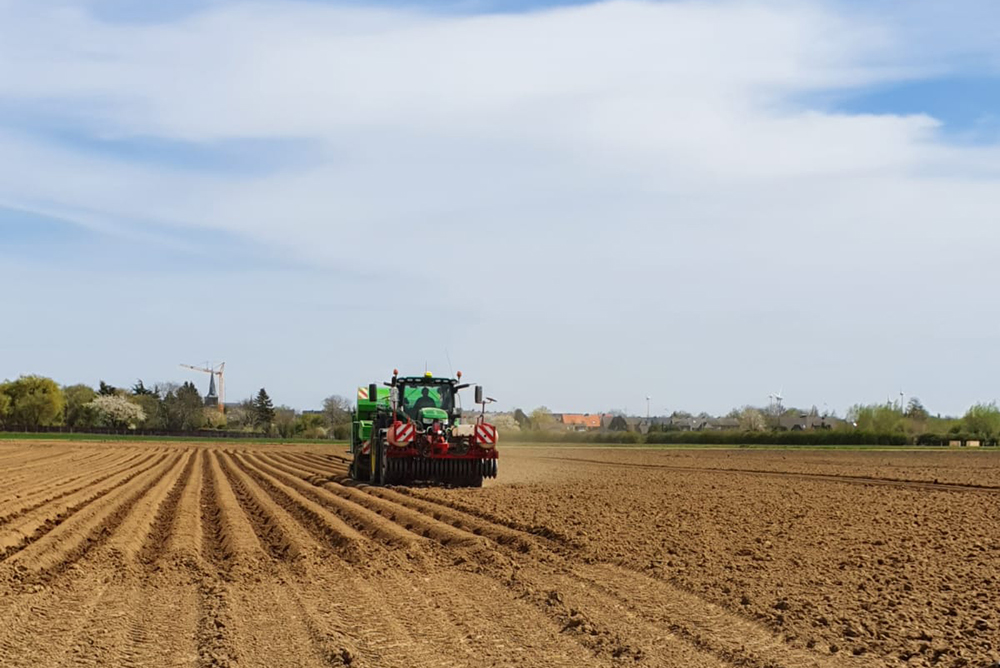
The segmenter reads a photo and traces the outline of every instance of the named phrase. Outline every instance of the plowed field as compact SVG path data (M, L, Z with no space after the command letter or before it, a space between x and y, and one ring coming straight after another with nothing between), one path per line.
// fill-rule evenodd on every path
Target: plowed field
M39 443L0 443L0 666L673 666L677 667L988 666L1000 657L1000 457L992 453L817 453L535 449L511 448L502 453L500 478L481 489L384 489L349 484L342 450L330 447Z

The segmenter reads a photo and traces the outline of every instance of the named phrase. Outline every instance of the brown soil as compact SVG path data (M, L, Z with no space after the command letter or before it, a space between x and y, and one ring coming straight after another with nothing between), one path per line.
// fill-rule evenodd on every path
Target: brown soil
M501 476L482 489L378 488L349 484L343 451L329 447L66 443L0 443L0 666L677 666L989 666L1000 657L1000 452L903 452L681 451L509 448L502 453Z

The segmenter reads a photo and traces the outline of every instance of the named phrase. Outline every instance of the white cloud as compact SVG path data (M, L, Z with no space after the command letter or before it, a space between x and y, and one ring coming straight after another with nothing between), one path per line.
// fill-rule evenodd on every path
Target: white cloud
M228 3L166 24L130 25L101 22L78 4L0 4L0 102L43 107L99 137L209 142L251 137L304 139L323 159L261 175L191 172L175 166L110 158L0 125L0 204L57 214L86 225L127 229L151 224L228 231L325 267L347 267L358 272L414 261L434 294L434 315L449 312L441 303L477 305L478 321L448 335L471 358L477 340L493 352L479 360L517 401L596 409L618 400L621 385L664 383L658 359L683 378L709 372L735 389L670 387L670 402L721 409L767 382L784 383L821 349L828 363L800 381L812 395L824 390L817 376L847 367L856 373L829 390L831 403L867 392L864 374L892 383L913 372L908 360L880 359L881 333L839 345L854 329L927 326L923 347L933 355L949 328L927 319L912 300L931 294L966 310L989 296L987 285L936 267L982 261L1000 239L993 220L998 198L996 147L950 147L940 139L937 120L925 116L845 115L809 106L808 94L915 76L939 65L912 56L906 33L886 17L847 12L829 4L762 0L725 2L614 2L512 15L446 16L301 3ZM546 377L575 381L565 404L550 397ZM611 359L595 384L580 359ZM951 42L932 45L936 53L969 55ZM760 352L735 364L730 354L743 349ZM544 322L542 333L519 323Z

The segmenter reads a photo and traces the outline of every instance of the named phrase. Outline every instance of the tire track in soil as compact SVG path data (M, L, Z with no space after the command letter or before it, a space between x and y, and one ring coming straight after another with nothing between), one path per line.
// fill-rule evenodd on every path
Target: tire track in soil
M78 648L74 643L93 616L94 611L102 605L110 583L92 576L84 577L81 570L74 572L71 580L49 585L39 589L30 588L17 593L4 593L7 605L2 614L5 623L0 628L0 664L6 668L35 668L39 666L60 666Z
M183 486L184 477L192 472L194 451L178 454L171 465L144 494L131 504L127 515L103 546L89 555L86 572L112 572L104 577L113 583L106 589L101 605L92 610L89 620L71 642L72 650L66 665L79 666L110 665L129 667L160 665L189 665L196 655L194 641L197 618L196 589L178 578L162 578L145 568L139 558L140 553L155 535L156 526L169 522L168 500Z
M361 490L348 488L329 482L325 487L340 488L339 492L360 496L360 503L366 495L371 503L378 503L393 517L413 515L412 511L391 502L400 500L429 512L434 522L467 535L488 535L496 541L500 552L492 554L480 541L467 550L469 557L460 556L455 562L440 565L452 587L458 578L453 566L465 563L476 564L473 569L479 573L490 573L494 568L493 579L501 582L501 591L517 591L516 604L530 603L535 615L544 615L551 629L549 637L570 637L588 651L601 660L617 660L627 657L634 660L647 659L647 664L678 668L682 666L724 666L728 664L661 629L646 623L646 634L654 639L662 651L653 660L623 638L634 632L635 620L624 626L613 616L600 625L591 618L582 617L578 611L555 607L551 598L535 595L536 589L522 586L523 579L506 581L507 574L530 548L533 536L521 536L505 527L490 526L486 523L465 518L455 511L444 508L437 508L383 488L365 487ZM602 611L622 607L618 601L612 601L597 609ZM446 519L463 529L440 523L440 519ZM444 644L451 636L446 634L438 644ZM477 591L483 588L479 586L461 591ZM454 622L447 627L454 632ZM512 551L500 546L513 546Z
M228 668L239 663L239 656L226 630L233 624L224 582L233 577L235 568L229 515L222 505L227 499L220 499L220 474L216 457L209 451L205 451L200 474L202 478L200 502L203 545L201 551L203 559L199 564L202 571L198 580L198 620L196 632L196 647L199 668Z
M213 458L213 483L217 485L215 496L220 508L225 509L225 533L238 531L244 535L247 547L254 541L262 554L260 559L254 559L252 568L228 571L229 577L218 584L224 592L224 602L230 622L223 627L228 647L239 647L239 666L289 666L320 667L328 665L323 648L315 644L307 622L302 616L302 608L287 590L287 585L293 576L291 569L282 560L289 556L290 538L282 530L269 503L258 504L253 494L254 490L232 464L232 454L216 454ZM303 546L296 546L292 551L301 555ZM271 555L275 560L266 560L265 554Z
M510 601L482 592L484 583L458 584L462 580L472 576L446 570L453 565L449 557L446 563L431 567L424 576L412 576L402 579L412 589L414 579L424 582L439 578L447 584L435 587L433 593L420 596L399 596L406 589L398 583L386 587L384 580L387 575L400 573L402 569L379 570L370 587L367 578L360 580L356 573L343 579L353 589L348 593L325 594L320 598L338 603L342 618L350 619L352 623L333 626L337 633L321 632L332 627L328 620L322 621L321 626L307 625L315 642L335 665L341 665L345 656L359 656L373 665L408 666L475 665L481 657L476 651L474 644L502 644L510 642L510 634L485 640L481 620L504 614L509 621L508 628L521 634L537 634L526 646L560 645L562 654L577 652L576 659L561 661L549 658L545 665L594 665L594 659L584 648L558 635L559 628L550 628L546 622L525 625L519 611L516 619L510 619ZM441 526L444 531L468 536L479 542L483 540L429 519L423 522ZM494 665L523 665L523 657L516 660L494 659ZM305 607L314 598L296 594L295 599ZM420 620L415 636L404 620ZM325 619L322 612L310 611L305 619ZM447 593L454 605L442 606L439 601ZM352 600L360 602L359 608L351 611L344 610ZM343 490L359 497L356 501L365 501L365 495L355 490ZM387 601L387 609L376 611L374 605L380 601ZM516 654L517 650L508 643L503 655ZM391 512L401 515L413 514L396 506ZM369 497L367 501L381 503L388 508L391 504ZM312 583L322 580L320 575L309 578ZM568 651L566 643L578 649ZM490 613L482 612L491 605Z
M56 571L74 562L89 550L104 543L125 517L130 503L155 484L157 477L173 463L177 456L162 455L153 465L137 471L128 471L113 479L113 483L53 517L48 518L38 530L26 537L8 553L3 565L19 571L22 575L26 572L39 577L50 571Z
M9 622L0 638L0 658L4 659L3 665L132 665L143 665L136 657L156 657L156 662L145 665L163 665L164 647L150 648L146 653L130 650L129 640L139 629L155 628L157 624L176 625L185 615L173 608L179 596L144 596L140 587L128 581L128 572L120 569L108 541L129 530L133 510L148 492L178 471L183 455L175 455L137 475L95 504L100 508L88 509L59 528L71 528L84 536L70 534L48 560L51 565L42 584L23 587L19 593L11 592L12 608L4 611L3 618ZM184 638L184 629L162 637Z
M599 460L567 457L543 456L539 458L568 462L581 462L605 466L676 471L682 472L739 474L766 477L774 477L850 484L875 485L934 491L1000 493L1000 486L965 483L953 483L919 480L844 474L831 474L720 467L690 467L674 465L627 462L611 462Z
M649 659L651 646L669 636L668 649L661 646L657 653L685 657L679 665L706 665L710 658L724 665L738 665L759 668L778 666L820 668L845 664L842 658L836 663L816 653L793 649L763 626L664 582L611 565L593 566L549 550L532 535L523 535L519 540L511 536L513 530L472 517L461 518L457 510L447 513L433 503L423 503L386 488L364 487L363 491L460 524L466 530L475 531L494 540L500 553L508 557L514 569L513 577L501 561L475 556L470 560L485 566L482 572L488 573L564 625L564 631L579 632L582 642L598 654L609 654L614 658L626 656ZM624 627L608 610L628 610L629 624ZM642 596L643 606L631 603L636 596ZM865 660L857 660L851 665L865 665Z
M396 668L431 668L479 666L539 666L568 668L619 665L609 660L598 659L522 601L512 600L494 581L455 569L431 563L426 569L383 569L373 576L331 568L308 571L307 595L298 585L290 588L306 608L330 654L329 663L339 667L348 655L352 666Z
M307 566L300 563L287 563L290 553L296 557L311 555L310 563L326 571L331 566L329 549L318 541L287 511L258 484L232 457L224 460L224 469L261 543L276 562L275 567L283 584L282 593L286 600L285 607L291 609L294 617L300 621L302 631L309 641L318 660L324 665L341 666L358 654L349 648L350 644L344 635L331 632L327 623L307 602L316 594L312 591L304 592L296 577L305 575L304 571ZM310 583L312 578L305 576Z

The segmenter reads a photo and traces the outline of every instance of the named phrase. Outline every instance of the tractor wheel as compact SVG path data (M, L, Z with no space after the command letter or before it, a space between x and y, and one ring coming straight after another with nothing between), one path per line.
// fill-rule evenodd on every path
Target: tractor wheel
M482 460L474 460L468 462L468 471L466 476L467 486L476 488L477 487L482 487L483 482L482 467Z
M370 473L371 465L369 455L357 455L353 461L350 468L350 475L353 480L361 482L367 482L371 477Z
M391 462L387 455L386 449L386 445L384 442L379 444L378 466L379 476L378 484L383 485L392 484L393 482L390 466Z
M373 443L371 447L370 462L370 469L371 473L369 482L374 485L381 485L383 480L382 475L384 464L383 451L381 443Z

